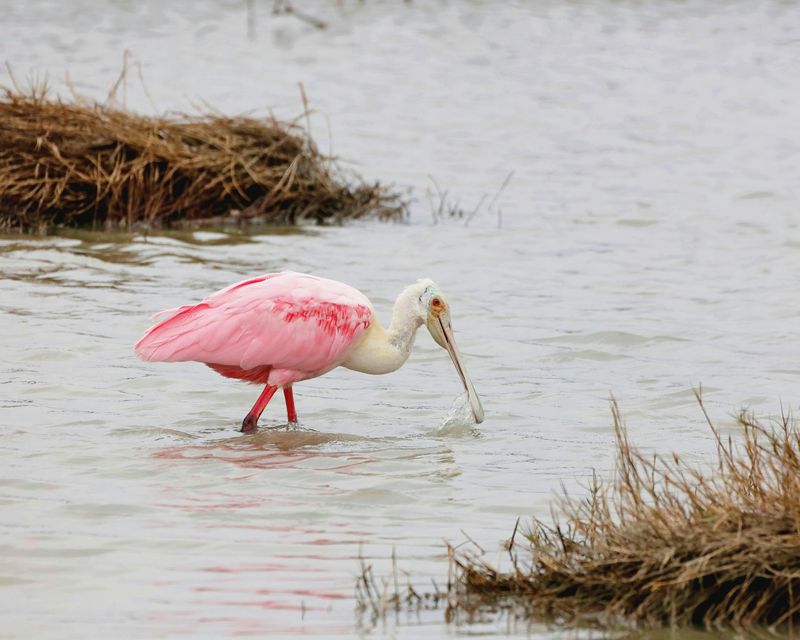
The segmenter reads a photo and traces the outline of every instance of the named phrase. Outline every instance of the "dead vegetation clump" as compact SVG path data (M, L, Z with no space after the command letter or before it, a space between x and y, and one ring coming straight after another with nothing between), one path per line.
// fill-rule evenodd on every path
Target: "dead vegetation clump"
M510 596L516 605L522 602L530 616L574 622L596 621L606 626L621 622L658 625L748 628L758 626L789 629L800 620L800 429L786 415L775 425L764 426L751 415L741 414L742 440L723 439L709 419L718 457L713 474L704 473L683 461L677 454L667 458L643 454L630 444L615 401L611 403L618 450L614 477L609 483L592 482L589 498L579 500L565 495L559 505L564 517L552 527L536 521L527 536L528 565L521 560L512 536L509 546L513 570L502 573L474 553L455 553L453 560L459 573L458 588L463 596L494 600Z
M406 211L401 199L378 184L346 183L330 158L322 155L302 127L270 118L228 117L219 115L160 117L141 116L114 106L83 101L69 102L48 98L46 89L39 87L26 92L6 89L0 99L0 230L41 231L54 226L87 226L105 228L159 227L187 221L195 223L248 220L280 224L312 221L326 225L369 215L385 219L402 219Z

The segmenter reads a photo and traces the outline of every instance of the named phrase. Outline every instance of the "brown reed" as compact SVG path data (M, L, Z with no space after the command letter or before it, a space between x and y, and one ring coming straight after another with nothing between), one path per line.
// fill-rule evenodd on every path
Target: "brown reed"
M552 527L537 520L527 535L522 555L530 562L525 566L513 537L508 546L513 569L502 573L473 552L453 552L451 556L458 576L456 592L473 607L475 598L494 600L510 597L516 606L523 603L530 617L582 623L685 626L790 629L800 620L800 429L786 414L775 424L765 425L746 413L741 414L742 439L724 439L717 428L708 420L716 445L716 463L713 473L706 473L685 462L678 454L667 457L645 455L631 445L616 402L611 400L617 448L616 469L611 482L600 482L595 475L587 498L577 499L565 494L558 504L563 515ZM697 398L705 417L709 419L698 391Z
M402 220L406 210L401 198L378 184L367 184L357 178L349 184L331 159L322 155L303 128L271 118L231 117L216 115L158 117L142 116L114 106L81 100L70 102L50 98L46 88L41 85L30 90L6 89L0 98L0 230L43 231L58 226L88 226L99 228L161 227L181 222L254 221L289 225L306 220L328 225L366 216Z

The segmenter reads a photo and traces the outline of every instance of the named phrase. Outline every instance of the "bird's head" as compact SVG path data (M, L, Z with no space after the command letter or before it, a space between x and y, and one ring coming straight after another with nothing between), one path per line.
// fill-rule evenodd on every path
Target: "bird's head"
M420 312L431 335L437 344L448 351L459 376L464 386L473 415L477 423L483 422L484 416L483 408L463 363L455 342L452 330L450 314L450 305L436 283L430 280L420 281L423 286L419 299Z

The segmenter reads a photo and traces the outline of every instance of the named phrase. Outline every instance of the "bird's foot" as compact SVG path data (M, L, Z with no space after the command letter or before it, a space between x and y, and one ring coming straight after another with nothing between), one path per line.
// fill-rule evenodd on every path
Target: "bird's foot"
M243 433L251 433L257 431L257 424L258 418L252 415L248 414L243 421L240 431Z
M286 425L288 429L295 429L299 428L300 424L299 421L295 420L289 420Z

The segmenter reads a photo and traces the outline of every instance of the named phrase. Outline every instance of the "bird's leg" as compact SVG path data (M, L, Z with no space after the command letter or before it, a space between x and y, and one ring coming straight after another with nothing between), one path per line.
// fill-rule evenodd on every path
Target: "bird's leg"
M266 385L258 399L244 419L241 428L241 432L245 433L257 430L257 423L260 416L262 414L268 403L277 390L277 386Z
M287 420L290 425L297 425L297 415L295 407L293 395L293 391L291 385L283 388L287 412Z

